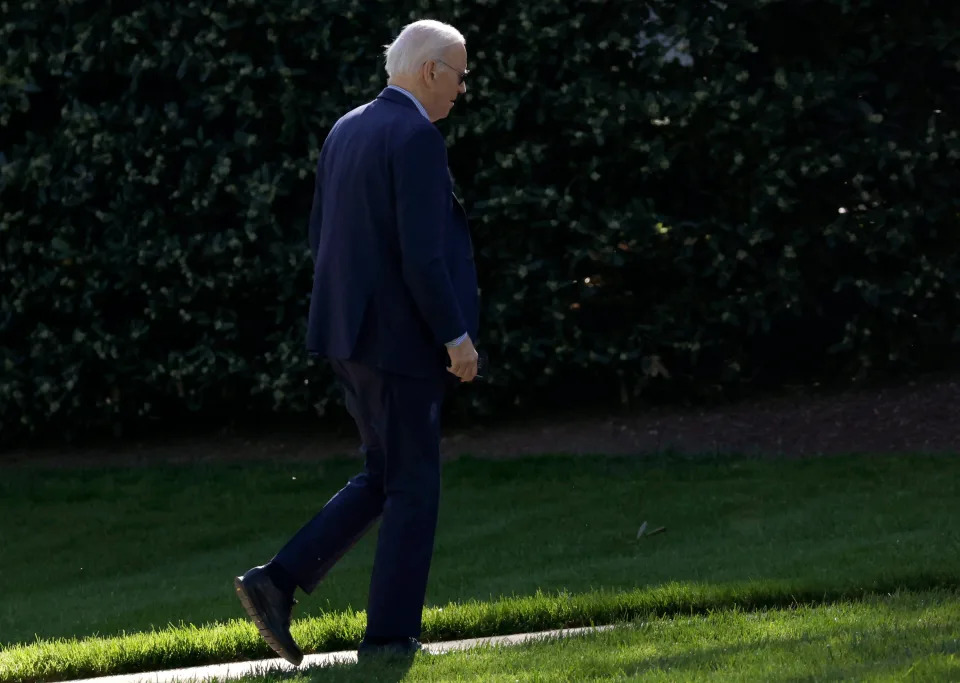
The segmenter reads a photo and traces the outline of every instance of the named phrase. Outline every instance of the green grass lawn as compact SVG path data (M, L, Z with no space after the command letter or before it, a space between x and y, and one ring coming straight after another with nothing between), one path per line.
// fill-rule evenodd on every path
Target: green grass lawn
M635 622L605 632L510 646L482 646L470 651L417 657L411 665L347 664L308 668L293 674L248 677L244 683L365 683L373 681L437 681L468 680L513 683L517 681L579 681L598 680L689 681L735 680L764 681L837 680L960 680L960 593L940 591L904 594L799 609L747 612L735 609L699 616L662 618Z
M795 461L724 459L546 457L499 461L465 459L445 464L441 518L429 587L424 639L468 637L736 606L751 608L828 600L902 588L917 590L960 586L960 458L932 457L857 457ZM0 470L0 537L4 551L0 557L0 680L35 679L186 665L270 655L244 616L231 588L233 576L265 560L357 470L357 460L303 464L191 465L100 470L9 468ZM375 531L341 561L313 596L300 596L294 631L308 652L352 647L361 633ZM636 531L643 520L668 531L638 540ZM116 637L83 641L84 636Z

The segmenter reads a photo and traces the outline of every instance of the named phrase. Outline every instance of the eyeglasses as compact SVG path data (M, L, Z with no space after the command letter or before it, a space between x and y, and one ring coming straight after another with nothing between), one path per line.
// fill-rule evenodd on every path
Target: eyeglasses
M446 66L457 73L459 75L458 84L463 84L466 77L470 72L468 69L462 72L453 67L442 60L436 58L435 62L436 61Z

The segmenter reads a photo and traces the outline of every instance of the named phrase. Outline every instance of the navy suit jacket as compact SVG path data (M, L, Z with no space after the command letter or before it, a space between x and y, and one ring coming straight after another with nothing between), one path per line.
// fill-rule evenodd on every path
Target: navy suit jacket
M390 372L417 377L434 377L443 372L448 360L444 344L467 332L476 341L479 322L479 298L472 243L465 211L453 193L444 138L403 93L385 88L376 99L351 111L336 122L324 142L318 162L308 241L315 264L306 342L310 354L362 362Z

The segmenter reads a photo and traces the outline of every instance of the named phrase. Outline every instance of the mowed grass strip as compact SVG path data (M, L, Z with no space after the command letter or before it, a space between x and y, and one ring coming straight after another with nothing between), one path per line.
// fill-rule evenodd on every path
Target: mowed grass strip
M953 457L858 457L783 462L730 458L678 459L540 457L514 461L460 460L446 464L440 526L428 593L425 640L460 638L613 621L653 613L668 614L734 606L759 607L854 597L870 592L957 586L960 561L960 459ZM0 534L14 551L2 556L0 617L0 680L43 680L174 667L271 655L243 615L231 587L232 576L265 559L357 469L356 460L317 464L212 465L98 470L5 469L0 480ZM340 562L313 596L299 596L294 633L309 652L353 648L360 636L375 532ZM668 528L664 534L636 539L640 522Z
M613 630L509 646L495 645L435 656L418 655L411 665L345 664L311 668L293 674L247 677L241 683L352 683L401 680L413 682L474 681L513 683L517 681L557 682L598 680L691 681L907 680L916 681L955 681L960 679L960 594L950 590L869 598L865 601L789 609L751 611L735 608L702 615L651 619L620 626Z
M847 600L849 593L812 591L797 596L796 591L769 586L716 587L679 585L630 592L548 596L542 595L456 605L430 610L425 614L425 642L535 631L586 625L611 624L640 620L662 624L679 615L720 615L729 610L740 615L752 610L763 612L777 605L796 607L806 605L816 613L816 606ZM275 657L249 623L237 621L203 629L188 627L110 638L75 641L47 641L29 646L16 646L0 653L0 681L46 681L177 668L190 665ZM361 636L364 623L363 614L335 614L298 622L291 630L306 652L352 649ZM948 602L957 598L956 592L944 589L940 592L919 591L918 606L935 596L945 613L956 614L959 607ZM870 601L876 596L864 593L862 599Z

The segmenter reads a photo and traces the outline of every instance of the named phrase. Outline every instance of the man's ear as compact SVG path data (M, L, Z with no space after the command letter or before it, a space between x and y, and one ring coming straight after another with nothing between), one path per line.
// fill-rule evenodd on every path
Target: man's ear
M427 81L435 79L435 64L427 60L421 67L424 80ZM429 71L429 78L427 77Z

